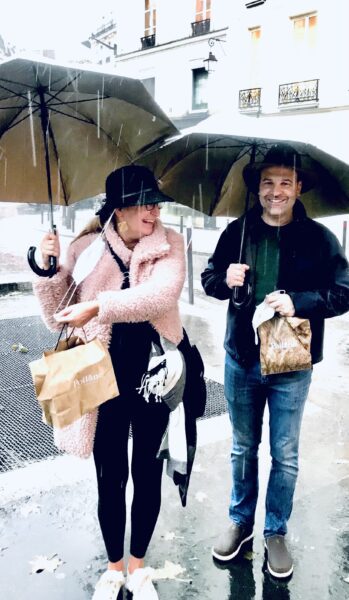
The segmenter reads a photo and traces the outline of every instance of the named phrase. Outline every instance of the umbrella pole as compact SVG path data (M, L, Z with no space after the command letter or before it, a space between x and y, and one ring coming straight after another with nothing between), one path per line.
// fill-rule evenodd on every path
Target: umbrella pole
M252 293L252 289L251 284L247 281L242 288L235 286L233 289L232 298L232 302L235 308L238 309L243 307L247 305L251 299ZM243 256L245 243L247 214L249 207L250 195L251 191L247 189L245 199L245 203L243 220L241 230L241 237L238 262L241 264ZM250 164L253 164L255 162L256 150L256 144L253 144L251 153L250 158ZM248 273L245 273L245 277L248 278Z
M51 232L56 233L56 227L53 221L53 203L52 194L51 177L48 140L49 122L47 107L45 101L43 88L39 87L38 91L40 102L40 116L45 152L45 161L47 180L48 195L50 210L50 228ZM49 269L43 269L38 266L35 259L35 254L36 248L32 246L28 249L28 254L27 256L30 267L37 275L41 276L52 277L57 271L57 262L56 257L50 256L49 259Z

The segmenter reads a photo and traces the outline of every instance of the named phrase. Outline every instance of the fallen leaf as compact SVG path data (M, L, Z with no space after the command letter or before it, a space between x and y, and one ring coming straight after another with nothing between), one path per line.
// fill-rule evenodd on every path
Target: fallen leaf
M23 346L20 342L18 346L18 351L22 353L28 353L28 348L24 346Z
M18 348L18 344L14 344L11 346L12 350L16 351Z
M197 492L195 496L196 500L199 500L197 501L202 502L207 498L207 494L203 492Z
M176 579L178 575L182 574L187 570L180 565L181 564L176 564L166 560L163 568L153 569L152 576L153 580L166 579Z
M34 557L33 561L28 561L32 565L31 574L35 574L43 572L44 570L53 573L63 562L56 554L49 558L45 556L39 555Z
M248 551L244 553L243 557L248 560L252 561L254 557L254 553L252 551Z

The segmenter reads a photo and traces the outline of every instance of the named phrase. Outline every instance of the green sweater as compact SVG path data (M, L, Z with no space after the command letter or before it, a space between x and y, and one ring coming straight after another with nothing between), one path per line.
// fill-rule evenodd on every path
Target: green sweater
M255 299L256 305L262 302L266 295L277 289L279 268L279 244L280 228L275 226L270 226L263 222L261 230L261 235L257 247L257 254L255 268Z

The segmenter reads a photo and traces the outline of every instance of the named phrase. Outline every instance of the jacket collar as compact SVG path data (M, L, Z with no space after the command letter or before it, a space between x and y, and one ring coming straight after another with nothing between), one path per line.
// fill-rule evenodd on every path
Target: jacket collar
M110 223L106 230L105 235L107 240L114 251L124 263L125 265L129 265L131 261L139 263L145 261L155 259L168 254L170 246L167 240L166 230L160 220L156 220L153 233L140 239L133 251L128 248L115 229L113 223Z

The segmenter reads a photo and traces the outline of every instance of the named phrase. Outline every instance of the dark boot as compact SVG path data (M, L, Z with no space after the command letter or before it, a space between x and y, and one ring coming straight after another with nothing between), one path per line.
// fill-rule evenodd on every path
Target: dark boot
M293 573L293 563L292 558L286 546L284 535L274 535L265 539L265 546L267 553L267 567L269 572L273 577L280 578L287 578Z
M227 530L219 536L216 543L212 549L212 554L214 558L223 561L229 561L236 557L240 551L243 544L245 543L253 537L253 529L237 525L233 521Z

